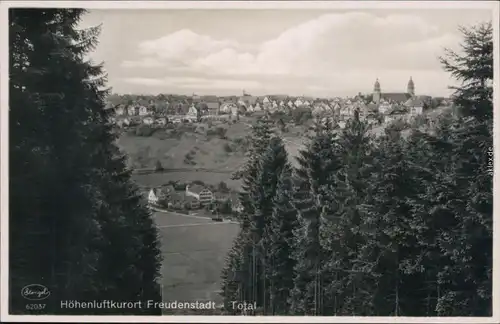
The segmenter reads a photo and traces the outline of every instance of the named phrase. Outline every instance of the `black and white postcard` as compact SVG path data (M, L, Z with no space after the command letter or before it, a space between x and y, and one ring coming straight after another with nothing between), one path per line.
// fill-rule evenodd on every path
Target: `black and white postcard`
M1 321L164 322L284 322L417 323L495 323L500 319L498 270L499 248L494 245L494 233L500 230L494 216L494 105L498 105L499 3L489 1L1 1L1 244Z

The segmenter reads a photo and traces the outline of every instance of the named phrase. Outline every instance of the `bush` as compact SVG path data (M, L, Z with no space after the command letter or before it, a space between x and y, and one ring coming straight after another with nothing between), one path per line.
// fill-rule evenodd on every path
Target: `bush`
M195 165L197 163L194 161L194 157L195 153L192 149L191 151L185 154L185 156L184 163L187 164L191 165Z
M149 137L156 131L156 129L148 125L141 125L136 128L135 133L136 136Z
M160 161L158 159L155 164L155 171L163 171L164 169Z
M196 180L192 181L192 184L195 185L205 186L205 183L203 181L199 180Z
M226 139L227 137L226 138L227 129L223 127L218 127L214 129L208 129L206 133L207 136L217 136L222 139Z
M231 201L230 199L226 199L225 201L221 203L219 208L219 212L224 215L230 215L232 212L232 206Z
M234 152L233 151L233 149L229 143L225 143L224 146L224 151L228 153Z
M243 153L247 151L250 143L248 139L249 138L236 138L232 140L233 144L232 148L234 152L235 151L238 151L243 152Z
M229 188L225 182L223 181L222 181L218 184L217 189L218 191L222 193L227 193L229 192Z
M311 110L303 108L298 108L292 111L292 118L295 123L296 124L301 125L305 123L305 122L313 118Z

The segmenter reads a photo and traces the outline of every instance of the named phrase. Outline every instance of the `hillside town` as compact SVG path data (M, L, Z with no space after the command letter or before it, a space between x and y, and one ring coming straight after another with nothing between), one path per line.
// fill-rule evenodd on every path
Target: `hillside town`
M242 96L219 97L215 96L199 96L195 94L191 96L162 95L156 96L155 100L142 98L138 96L123 103L126 97L120 96L108 104L108 108L113 109L115 113L111 120L119 127L125 127L141 124L156 126L162 126L168 123L193 122L208 119L222 119L238 121L240 115L251 116L264 116L268 114L279 113L289 114L296 109L309 110L315 119L329 118L334 117L338 122L340 127L358 111L360 118L374 124L379 124L399 120L409 121L423 114L425 110L451 105L451 100L443 97L433 97L426 95L417 95L414 81L410 78L404 92L386 93L382 91L381 82L377 79L374 84L372 93L364 95L360 93L352 97L316 98L304 96L297 97L284 95L253 96L243 91Z

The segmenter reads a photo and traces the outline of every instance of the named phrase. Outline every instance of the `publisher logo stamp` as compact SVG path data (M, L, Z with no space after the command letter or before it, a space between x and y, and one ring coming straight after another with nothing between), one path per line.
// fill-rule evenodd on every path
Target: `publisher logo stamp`
M23 289L22 287L21 293L22 297L28 300L34 301L38 301L43 300L49 297L50 296L50 292L48 288L42 285L38 284L33 284L25 286Z

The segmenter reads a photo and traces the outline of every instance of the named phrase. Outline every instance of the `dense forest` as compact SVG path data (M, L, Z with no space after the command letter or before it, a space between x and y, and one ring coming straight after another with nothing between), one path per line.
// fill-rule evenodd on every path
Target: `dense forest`
M147 208L125 165L125 159L116 146L105 103L109 90L105 88L106 78L102 71L102 66L86 60L86 54L96 46L100 27L81 30L76 28L85 10L75 9L10 9L9 16L10 57L9 112L10 137L9 154L10 175L9 184L9 265L10 314L130 314L159 315L160 309L120 308L97 309L64 307L60 301L84 301L103 300L124 301L161 300L158 279L161 263L157 231L150 212ZM28 305L34 303L22 297L23 287L34 284L43 285L50 293L43 309L34 309Z
M463 53L445 52L440 59L444 69L462 85L454 89L453 102L459 109L439 115L425 130L415 124L408 130L394 125L386 129L384 135L376 138L368 135L369 126L355 116L342 130L332 121L315 125L315 131L298 159L299 167L292 168L282 140L263 121L254 127L247 166L242 175L245 185L241 198L244 209L240 233L227 257L226 266L222 274L222 292L226 314L241 314L240 310L232 309L233 301L257 302L258 310L247 314L268 315L382 316L492 316L492 197L493 108L492 100L493 46L491 22L467 29L461 27Z

